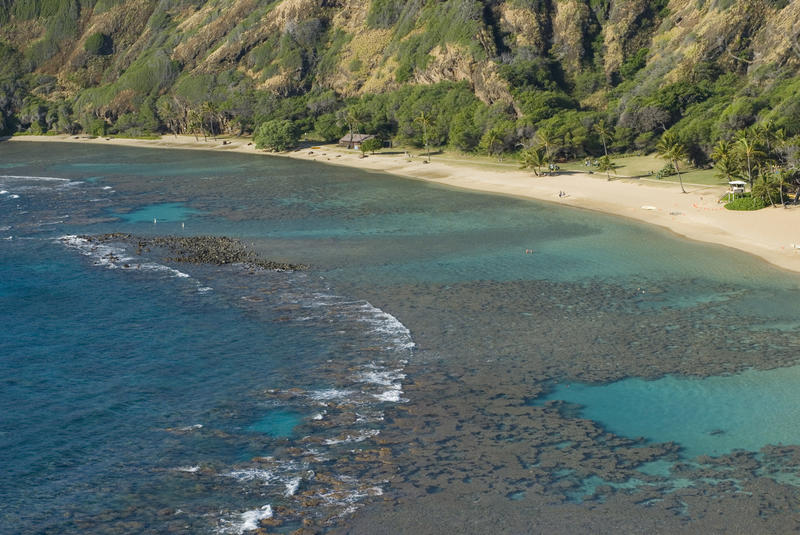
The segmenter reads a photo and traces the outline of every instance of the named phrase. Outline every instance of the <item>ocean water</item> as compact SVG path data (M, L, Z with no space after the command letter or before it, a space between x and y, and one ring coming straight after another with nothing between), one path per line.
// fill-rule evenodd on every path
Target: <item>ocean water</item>
M420 499L444 499L461 484L465 495L497 495L524 517L527 500L581 504L639 492L648 483L670 497L678 487L719 484L679 467L690 461L695 468L739 450L751 453L736 468L737 493L762 476L794 493L793 464L764 447L800 444L797 336L800 278L733 251L678 239L663 231L585 211L502 197L461 192L375 173L260 156L60 144L1 143L0 172L0 452L0 531L7 533L246 533L263 524L287 533L309 521L319 531L345 529L384 506L411 516ZM146 235L224 235L242 239L267 259L311 265L309 271L283 272L169 262L156 252L136 251L119 242L95 246L81 235L112 232Z
M651 381L632 378L605 385L563 384L543 399L561 399L584 406L583 416L604 423L608 429L620 435L634 437L643 436L658 442L676 441L683 446L682 454L688 458L704 455L718 456L737 449L757 451L767 444L800 444L800 430L796 424L800 419L800 397L797 392L797 386L800 382L800 366L764 371L749 370L735 375L692 378L670 376Z

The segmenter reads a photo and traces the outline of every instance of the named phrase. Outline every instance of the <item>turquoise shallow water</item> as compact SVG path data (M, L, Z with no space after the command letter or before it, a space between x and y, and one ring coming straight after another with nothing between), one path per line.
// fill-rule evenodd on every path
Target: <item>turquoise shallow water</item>
M113 214L125 221L134 223L143 222L152 222L157 224L159 222L180 222L184 221L197 212L186 206L182 203L162 203L158 204L145 206L132 212L123 214Z
M7 470L0 476L1 532L87 533L136 521L142 530L238 533L267 506L298 511L284 526L287 530L299 527L302 516L328 519L393 489L352 461L354 450L392 432L392 411L414 402L405 385L425 379L407 376L418 361L435 362L439 373L511 356L519 367L518 380L507 388L525 391L532 376L546 384L570 382L548 395L585 406L578 413L623 436L679 442L686 457L800 441L797 430L797 367L699 380L671 376L651 382L630 378L601 386L581 385L568 375L623 376L663 361L688 372L726 359L749 366L797 361L791 333L797 324L799 278L727 249L679 240L668 233L597 214L496 196L466 193L376 174L260 156L50 144L2 143L0 151L0 227L0 372L4 387L0 390L0 462ZM116 243L97 249L74 235L107 232L240 237L270 259L312 264L309 273L253 273L236 265L222 268L168 263L155 253L138 254ZM531 342L516 322L547 330L553 347ZM430 316L425 298L454 310L459 319ZM299 505L302 491L318 499L314 506ZM363 295L380 295L381 307L374 306ZM545 294L526 298L520 287ZM414 347L416 335L425 339L425 347ZM617 357L623 369L607 365Z
M656 442L675 441L683 447L683 455L688 458L704 455L718 456L738 449L757 451L767 444L800 444L800 389L800 366L766 371L747 371L736 375L723 377L695 378L668 377L650 381L632 378L606 385L595 386L576 383L560 385L545 399L559 399L582 405L581 415L599 422L615 433L629 437L643 437Z

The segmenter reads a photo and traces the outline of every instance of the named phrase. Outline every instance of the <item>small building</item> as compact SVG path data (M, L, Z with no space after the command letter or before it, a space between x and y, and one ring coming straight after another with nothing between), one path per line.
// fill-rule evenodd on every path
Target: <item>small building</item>
M359 150L362 143L367 140L375 138L375 135L354 133L352 134L348 133L340 139L338 145L346 148L351 149Z
M730 190L727 193L729 200L737 198L734 196L738 193L743 195L745 191L746 182L738 180L729 181Z

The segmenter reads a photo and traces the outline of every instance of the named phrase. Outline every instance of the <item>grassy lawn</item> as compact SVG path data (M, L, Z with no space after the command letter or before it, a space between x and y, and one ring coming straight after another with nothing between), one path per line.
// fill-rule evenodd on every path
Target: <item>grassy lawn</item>
M655 176L656 172L664 167L665 161L655 155L618 155L611 158L617 164L616 174L622 176L648 178L656 180ZM726 185L725 181L715 177L715 169L697 169L686 166L682 168L681 172L684 182L696 184L713 185ZM593 169L585 167L582 159L562 164L560 168L582 172ZM666 182L679 182L678 175L674 175L660 180Z
M518 154L506 153L501 161L496 157L490 157L484 154L468 154L445 148L431 148L431 159L458 165L475 165L500 171L519 169ZM624 177L639 177L656 181L655 173L664 167L665 161L654 155L617 155L612 158L618 167L613 175ZM689 168L687 163L686 167L682 169L682 176L685 183L708 185L726 185L726 182L716 177L714 169L699 169ZM415 158L425 158L425 150L415 147L397 146L381 150L378 154L402 154L406 151ZM586 167L583 159L559 164L561 170L573 171L584 173L591 171L598 173L594 167ZM659 180L666 183L678 182L678 176L674 175Z

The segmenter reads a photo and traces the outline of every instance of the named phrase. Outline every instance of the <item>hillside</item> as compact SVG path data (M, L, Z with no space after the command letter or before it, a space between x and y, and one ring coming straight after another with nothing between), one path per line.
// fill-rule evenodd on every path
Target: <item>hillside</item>
M709 159L714 142L758 121L770 121L789 137L800 134L800 77L800 0L485 0L126 0L0 0L0 130L132 135L154 132L244 133L271 119L289 119L298 131L320 139L335 139L350 127L421 146L424 132L431 145L448 145L461 150L509 151L538 134L563 158L602 154L602 141L592 127L602 120L613 128L612 151L651 150L663 131L670 129L687 145L690 158L701 164ZM421 111L430 119L422 129Z

